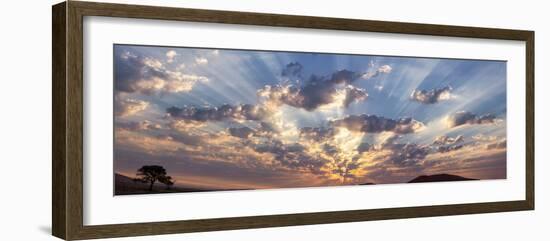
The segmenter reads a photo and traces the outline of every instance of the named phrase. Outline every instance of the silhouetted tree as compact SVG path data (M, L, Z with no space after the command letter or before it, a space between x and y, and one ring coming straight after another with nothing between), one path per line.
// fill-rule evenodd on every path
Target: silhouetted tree
M149 191L152 191L154 183L158 181L167 185L173 185L173 183L170 176L167 176L167 173L164 167L156 165L145 165L147 166L143 166L139 169L138 170L136 175L137 177L135 180L140 182L149 183ZM172 184L166 184L168 183L172 183Z
M170 176L166 176L163 178L159 179L159 183L160 182L166 185L166 189L169 190L170 190L171 186L173 186L175 182L176 181L172 180L172 177Z

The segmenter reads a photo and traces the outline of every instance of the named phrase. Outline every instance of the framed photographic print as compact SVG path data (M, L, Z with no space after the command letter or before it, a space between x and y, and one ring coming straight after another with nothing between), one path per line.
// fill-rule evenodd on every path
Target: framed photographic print
M69 1L53 6L53 235L68 240L330 223L527 210L534 210L534 32L530 31L299 16Z

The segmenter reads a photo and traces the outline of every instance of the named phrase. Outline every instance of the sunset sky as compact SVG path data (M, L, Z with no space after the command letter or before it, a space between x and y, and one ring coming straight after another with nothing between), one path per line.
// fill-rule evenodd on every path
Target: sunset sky
M132 177L142 165L163 165L179 186L220 189L244 189L319 186L370 183L404 183L420 175L444 173L479 179L506 179L506 61L492 61L283 52L114 45L115 172Z

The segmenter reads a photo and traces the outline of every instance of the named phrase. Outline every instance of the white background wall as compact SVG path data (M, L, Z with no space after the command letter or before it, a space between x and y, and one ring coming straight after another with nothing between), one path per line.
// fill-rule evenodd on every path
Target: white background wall
M214 0L186 1L182 0L146 1L134 0L130 3L151 3L185 7L307 15L474 26L536 30L536 36L536 204L536 210L528 212L503 213L352 223L232 231L117 239L122 240L185 240L190 241L245 240L367 240L505 240L547 240L550 236L547 229L550 222L550 176L545 175L550 166L550 155L545 135L550 134L548 125L550 114L546 103L550 102L550 95L544 92L549 89L550 42L549 13L544 1L469 1L405 0L363 1L341 0L336 1L294 0L260 1L245 0L221 1ZM0 79L0 176L3 184L0 196L0 240L57 240L49 235L51 228L51 173L51 13L50 6L58 1L5 1L0 11L1 24L0 51L1 72Z

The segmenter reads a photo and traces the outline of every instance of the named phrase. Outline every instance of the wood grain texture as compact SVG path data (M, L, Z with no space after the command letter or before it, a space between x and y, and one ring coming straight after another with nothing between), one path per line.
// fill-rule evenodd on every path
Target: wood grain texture
M530 32L525 40L526 42L526 118L526 184L526 201L529 205L531 210L535 208L535 131L535 82L534 78L535 68L535 32Z
M176 8L152 6L117 4L86 2L72 2L72 3L82 9L83 14L89 16L99 16L169 20L202 22L268 26L291 27L338 30L379 32L421 35L444 36L498 39L517 40L525 40L531 31L488 28L426 24L365 20L322 17L289 15L243 12Z
M293 214L227 218L181 221L126 224L87 226L80 232L78 238L82 239L116 237L162 234L184 233L226 230L259 228L304 225L381 220L425 217L485 213L528 210L529 208L528 204L523 201L505 202L432 206L363 210Z
M66 93L67 99L66 105L67 125L67 131L66 136L67 146L66 155L67 161L66 165L67 171L67 194L69 197L67 200L67 221L68 225L67 229L67 239L75 239L79 237L79 233L83 227L83 23L83 16L78 6L69 1L67 7L67 77Z
M65 156L66 152L65 133L66 135L65 108L66 100L65 96L66 90L66 74L65 70L66 62L66 23L65 19L66 3L60 3L52 7L52 212L52 234L61 238L66 238L66 200L67 196L66 187L66 161Z
M530 31L407 23L285 15L204 10L71 1L70 1L53 6L53 42L52 47L53 73L52 77L53 85L53 162L52 229L55 236L69 240L208 231L332 223L452 215L528 210L534 209L534 32ZM306 28L425 35L514 40L525 41L526 45L527 124L526 133L526 199L500 202L396 208L276 215L163 222L83 226L83 70L83 16L97 16L219 23Z

